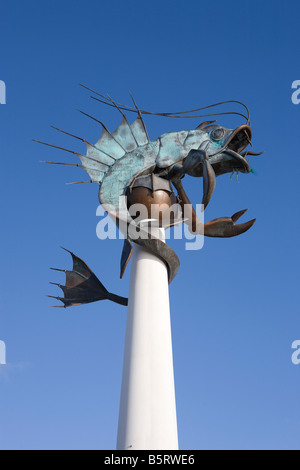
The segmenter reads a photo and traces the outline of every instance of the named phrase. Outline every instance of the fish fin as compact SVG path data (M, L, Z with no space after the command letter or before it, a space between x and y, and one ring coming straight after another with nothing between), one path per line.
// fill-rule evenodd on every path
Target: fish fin
M66 270L61 270L54 268L50 268L52 269L65 272L66 276L65 285L53 283L50 283L57 285L63 291L64 297L53 297L62 302L64 307L79 305L107 299L122 305L127 305L128 299L116 295L109 292L104 286L85 262L70 251L64 248L63 249L72 255L73 263L73 267L72 271Z
M126 268L131 257L133 249L131 242L127 239L125 239L124 242L121 258L121 267L120 278L122 279L125 273Z

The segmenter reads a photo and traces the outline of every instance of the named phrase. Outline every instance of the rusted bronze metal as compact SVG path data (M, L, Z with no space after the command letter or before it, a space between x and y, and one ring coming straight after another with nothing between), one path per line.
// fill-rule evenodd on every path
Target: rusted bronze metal
M145 218L157 219L159 226L166 226L163 213L171 213L167 210L177 201L172 189L172 183L177 190L185 221L193 234L202 233L210 237L234 237L246 231L254 224L255 219L243 224L235 223L247 211L239 211L231 217L224 217L201 224L193 208L190 216L185 216L185 205L192 207L180 180L186 175L203 178L203 194L202 203L205 209L213 194L216 183L216 176L235 172L248 174L253 171L245 157L258 154L245 150L248 145L252 146L252 135L249 109L242 102L231 100L188 111L173 113L154 113L139 109L133 98L133 107L123 105L94 91L100 98L95 99L115 108L123 115L119 127L111 133L103 123L85 113L82 113L102 124L102 135L95 145L69 132L61 131L65 134L85 143L87 150L85 155L62 147L53 146L79 157L82 164L76 164L88 173L91 182L99 184L99 200L103 207L114 219L119 227L127 226L126 235L121 261L121 278L124 273L132 252L132 242L136 243L162 259L167 264L170 283L179 270L179 259L170 247L150 234L140 226L141 237L133 237L132 224L137 221L136 214L132 211L134 204L142 204L145 210ZM166 133L154 140L150 139L141 114L150 114L176 118L201 117L195 113L229 103L240 104L247 113L233 112L207 113L200 116L238 115L246 119L246 123L234 129L223 128L214 121L205 121L194 129ZM90 292L90 282L85 287L90 296L82 302L80 300L81 291L73 291L74 299L68 296L71 289L78 288L73 286L60 286L64 292L65 296L63 301L65 306L108 298L123 304L125 299L108 293L99 280L96 292ZM131 125L123 111L137 112L137 118ZM170 220L169 226L176 222L175 216L174 221Z
M132 210L136 204L141 204L144 210L145 218L158 220L159 226L170 227L174 222L174 213L172 221L169 218L170 213L169 209L177 200L173 192L170 181L159 177L154 174L151 175L143 176L136 178L132 186L127 189L127 205L130 215L134 219L141 216Z
M256 219L254 219L245 223L236 225L235 223L247 210L243 210L236 213L231 217L218 218L203 224L199 219L184 189L180 180L173 183L178 192L180 202L183 212L183 217L185 218L185 222L189 227L192 234L202 234L209 237L220 238L228 238L240 235L250 229L255 223ZM186 209L187 207L191 208L192 216L187 218Z
M61 288L64 294L64 297L54 296L49 295L48 297L54 298L60 301L64 304L62 307L66 307L84 304L102 300L110 300L126 307L128 303L128 299L111 293L106 289L85 262L70 251L63 248L63 249L71 254L73 261L73 267L72 271L59 269L55 268L51 268L52 270L61 271L66 274L66 281L64 285L51 282L51 283Z

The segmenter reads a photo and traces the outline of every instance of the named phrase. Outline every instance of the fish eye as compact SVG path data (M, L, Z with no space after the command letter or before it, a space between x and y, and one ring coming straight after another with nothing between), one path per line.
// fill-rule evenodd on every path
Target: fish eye
M221 140L225 135L225 129L221 127L219 127L212 130L211 135L212 139L216 140L217 141Z

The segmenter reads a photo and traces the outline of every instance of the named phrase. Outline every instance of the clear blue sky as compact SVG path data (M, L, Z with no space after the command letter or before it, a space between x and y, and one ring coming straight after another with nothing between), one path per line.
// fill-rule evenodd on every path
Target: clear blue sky
M101 128L75 110L82 109L104 121L112 131L120 120L118 113L90 99L87 91L78 86L80 82L130 105L129 90L142 108L158 111L178 111L230 99L245 100L252 113L254 151L265 150L265 154L251 161L258 175L241 175L239 184L226 175L219 178L213 199L206 213L206 220L227 215L248 207L249 213L244 220L257 216L257 223L246 235L230 240L207 239L203 251L187 253L181 240L172 244L181 258L181 270L170 289L180 449L299 449L300 401L300 366L291 365L291 343L300 338L299 286L299 184L300 168L299 135L300 107L291 103L291 83L300 78L299 57L299 2L271 0L237 1L91 1L1 1L0 32L1 38L0 77L7 85L7 104L0 107L1 205L1 267L0 340L6 341L8 366L0 366L0 449L115 449L126 317L125 308L105 302L65 310L49 308L52 303L44 294L58 292L47 282L58 280L49 266L71 267L70 258L58 247L65 246L87 261L107 287L121 295L128 295L129 271L123 281L118 280L122 241L99 241L96 236L97 185L65 186L65 182L87 178L78 168L41 165L39 160L70 161L72 157L31 142L32 137L84 151L80 143L58 133L48 126L54 125L96 142ZM199 122L147 118L148 132L153 139L168 131L196 127ZM201 181L190 179L190 197L196 203L202 198ZM229 127L240 123L225 117L219 123Z

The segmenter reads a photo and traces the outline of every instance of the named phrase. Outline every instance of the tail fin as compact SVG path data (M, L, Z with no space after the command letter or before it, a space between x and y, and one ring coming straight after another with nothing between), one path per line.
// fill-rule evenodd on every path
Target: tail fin
M73 267L72 271L50 268L54 270L65 272L66 276L66 280L65 285L54 283L50 283L60 287L64 293L64 297L48 296L61 301L64 305L58 307L66 307L84 304L107 299L122 305L127 306L128 304L128 299L111 293L107 290L83 260L82 260L70 251L63 248L63 249L71 254L73 261Z

